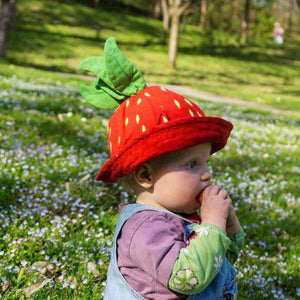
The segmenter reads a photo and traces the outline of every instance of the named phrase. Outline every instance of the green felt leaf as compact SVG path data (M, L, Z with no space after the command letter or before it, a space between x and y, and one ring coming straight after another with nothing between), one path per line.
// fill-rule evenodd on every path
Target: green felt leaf
M116 42L114 38L110 38L106 41L104 50L105 54L105 61L108 74L110 80L114 86L116 90L127 96L133 96L147 86L141 74L136 68L133 63L128 60L125 55L123 55L117 46Z
M113 85L109 79L106 68L105 62L105 58L103 57L89 57L80 62L78 69L83 70L85 70L93 72L100 80L102 82L98 83L99 88L101 83L105 83L105 87L106 86L110 87L110 89L114 89Z
M121 52L118 48L114 38L109 38L105 43L104 51L105 53L105 57L89 57L81 61L77 69L91 71L97 76L97 80L93 82L91 86L85 85L84 84L80 86L80 91L82 96L86 101L95 106L101 108L113 108L119 105L127 98L134 95L147 86L140 72L136 68Z
M97 107L105 109L109 109L114 108L120 105L121 104L104 91L100 89L99 90L94 86L90 86L83 84L81 85L80 86L80 92L83 98L89 103Z
M103 90L112 97L118 100L122 100L126 97L115 90L113 85L110 81L106 70L105 61L104 57L89 57L80 62L78 69L90 71L96 74L98 78L96 86L94 83L94 85L98 90L101 89Z
M78 68L80 70L85 70L93 72L98 77L103 77L103 76L106 71L105 61L104 57L87 57L79 63Z
M113 88L105 82L100 78L99 78L96 83L95 85L96 89L100 89L104 91L112 97L116 99L117 100L122 100L126 99L126 96L120 93Z

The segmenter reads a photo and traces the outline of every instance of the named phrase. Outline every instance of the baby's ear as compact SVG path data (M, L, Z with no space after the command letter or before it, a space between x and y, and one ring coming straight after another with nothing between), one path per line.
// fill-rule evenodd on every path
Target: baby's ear
M149 163L145 163L137 168L134 172L134 176L137 183L141 186L146 189L150 189L153 185L153 171L152 167Z

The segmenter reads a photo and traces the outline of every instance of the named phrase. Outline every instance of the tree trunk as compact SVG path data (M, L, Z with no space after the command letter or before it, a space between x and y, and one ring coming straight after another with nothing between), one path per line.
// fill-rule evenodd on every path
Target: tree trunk
M182 3L182 0L169 0L170 6L168 9L170 14L171 22L171 29L169 43L169 65L170 67L175 69L176 67L176 60L178 45L179 28L180 24L180 18L187 9L190 4L190 2L189 1Z
M163 15L163 27L164 39L166 39L169 30L170 18L169 8L168 7L167 0L161 0L161 3Z
M201 29L203 30L205 27L206 18L207 8L207 1L205 0L200 0L200 20L199 24Z
M238 24L240 19L239 10L239 0L233 0L232 3L232 9L230 19L231 17L231 30L234 32L239 32L239 30L236 26L237 22Z
M154 15L153 13L154 18L159 19L161 15L161 0L155 0L154 7Z
M222 20L223 16L222 13L223 15L223 4L222 0L217 0L216 5L216 7L215 12L217 16L217 20L218 20L216 25L218 30L222 30L222 26L223 24Z
M10 6L10 29L13 29L15 25L16 21L16 0L9 0ZM2 1L0 0L0 4ZM1 8L1 4L0 6Z
M179 23L180 19L178 15L176 14L175 14L171 16L171 28L170 32L169 49L169 65L170 67L175 69L176 67L176 59L178 47L178 43L179 27Z
M289 36L291 36L293 28L293 22L294 12L296 9L294 0L290 0L289 5L288 23L288 27L287 34Z
M99 7L99 0L94 0L94 8L97 10Z
M242 33L241 40L242 44L246 44L248 40L249 21L250 4L250 0L245 0L245 4L244 15L242 22Z
M5 56L6 50L8 46L9 36L9 32L13 23L15 20L15 11L16 13L15 4L15 0L2 0L0 3L1 4L0 9L0 59L3 59Z

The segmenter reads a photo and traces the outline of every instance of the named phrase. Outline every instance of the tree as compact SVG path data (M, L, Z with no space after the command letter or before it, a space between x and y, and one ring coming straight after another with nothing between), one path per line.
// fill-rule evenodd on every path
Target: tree
M288 23L287 34L290 36L292 34L294 22L294 15L297 7L295 7L295 2L294 0L290 0L289 2L288 15ZM300 4L300 0L299 0L299 4Z
M250 4L250 0L245 0L244 15L242 22L242 31L241 42L244 44L246 44L248 39L249 21Z
M171 22L170 34L169 43L169 56L168 58L169 62L169 66L173 68L176 68L176 59L178 48L179 29L180 23L180 18L181 16L191 3L189 1L185 2L182 1L184 0L169 0L169 10Z
M3 59L5 56L6 50L8 46L9 38L9 32L13 24L15 19L16 9L15 0L0 0L0 59Z
M94 0L94 8L97 10L99 7L99 0Z
M154 18L159 19L161 15L161 9L162 11L161 4L161 0L155 0L153 4L154 4L153 13Z
M200 0L200 20L199 24L201 29L204 29L205 25L206 18L207 6L207 1L205 0Z
M167 0L161 0L161 4L163 15L163 26L164 38L166 39L169 29L170 21L170 17L168 4Z

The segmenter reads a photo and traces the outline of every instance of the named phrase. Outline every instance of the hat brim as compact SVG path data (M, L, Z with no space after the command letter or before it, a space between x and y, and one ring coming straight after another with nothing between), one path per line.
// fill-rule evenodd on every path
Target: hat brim
M95 178L97 181L114 182L128 175L141 164L158 157L168 152L180 150L184 148L207 142L212 143L211 155L225 147L228 138L233 127L231 123L221 118L215 117L192 117L168 122L158 125L150 132L146 132L137 139L133 140L130 144L126 144L119 152L108 160L103 166Z

